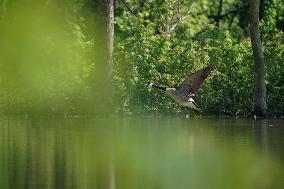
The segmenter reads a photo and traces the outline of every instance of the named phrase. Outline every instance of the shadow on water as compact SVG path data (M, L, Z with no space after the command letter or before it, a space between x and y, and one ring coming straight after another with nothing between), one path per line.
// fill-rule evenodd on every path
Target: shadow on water
M111 189L119 188L124 189L145 188L149 189L184 188L284 188L284 182L284 142L284 133L283 120L266 121L205 119L197 118L188 119L172 118L137 118L115 117L117 118L75 119L48 119L44 120L0 118L0 189L39 189L43 188L58 189L82 189L86 188Z

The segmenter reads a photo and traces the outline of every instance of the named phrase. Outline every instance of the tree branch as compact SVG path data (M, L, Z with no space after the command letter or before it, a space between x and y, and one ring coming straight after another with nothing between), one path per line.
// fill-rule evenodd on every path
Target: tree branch
M213 21L216 22L218 24L220 20L229 16L233 14L234 17L239 11L245 9L243 8L247 8L248 5L244 5L242 6L236 8L236 9L228 11L227 13L221 14L218 13L218 15L208 15L208 18L215 20Z
M175 21L172 20L174 20L174 16L172 17L171 22L169 27L167 27L168 29L167 31L161 32L163 35L168 35L173 32L178 25L179 24L183 22L185 21L183 20L187 20L186 19L190 14L190 12L192 8L192 6L194 2L194 0L191 0L189 4L189 9L187 13L187 14L184 15L180 17L180 15L177 15L177 17ZM178 10L179 12L179 9Z
M137 17L137 13L132 10L124 0L121 0L122 2L125 6L129 12Z
M222 12L223 4L223 0L220 0L219 3L219 5L217 17L220 18ZM219 27L219 20L217 20L217 24Z

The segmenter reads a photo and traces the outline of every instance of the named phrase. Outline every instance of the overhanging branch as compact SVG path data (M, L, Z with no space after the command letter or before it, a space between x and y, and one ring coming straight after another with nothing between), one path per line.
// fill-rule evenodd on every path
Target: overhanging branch
M132 10L124 0L121 0L122 2L125 6L129 12L137 17L137 13Z

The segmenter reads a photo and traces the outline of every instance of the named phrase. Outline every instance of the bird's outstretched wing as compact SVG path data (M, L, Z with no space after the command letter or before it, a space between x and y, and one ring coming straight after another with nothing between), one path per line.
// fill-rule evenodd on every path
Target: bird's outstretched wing
M204 81L209 75L213 70L212 66L208 66L204 68L200 70L199 70L196 72L187 77L178 88L178 90L179 90L184 94L196 93L196 92L200 87Z

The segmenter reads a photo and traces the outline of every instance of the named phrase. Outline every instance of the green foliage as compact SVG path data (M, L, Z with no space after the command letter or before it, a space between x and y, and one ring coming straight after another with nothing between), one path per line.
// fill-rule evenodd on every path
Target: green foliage
M119 111L133 112L180 113L189 114L194 112L176 105L170 98L158 91L149 91L144 85L150 82L156 82L166 86L177 86L188 75L210 63L216 68L212 76L198 93L197 101L203 109L206 114L244 116L250 115L253 107L254 83L254 66L250 41L248 37L246 28L241 29L244 20L238 15L243 14L247 6L244 1L223 1L222 10L218 1L195 1L190 13L182 23L179 19L177 29L167 33L167 28L171 28L174 22L168 22L168 18L183 17L185 8L189 12L188 1L184 2L183 9L179 7L176 1L166 2L159 2L149 1L141 3L145 6L137 6L134 1L128 1L129 5L138 13L136 17L119 7L117 17L117 29L119 38L116 42L116 49L114 61L114 75L117 88L116 94ZM283 43L283 35L276 26L281 21L282 7L277 0L270 4L265 2L264 19L261 25L267 73L267 93L268 113L272 115L283 116L284 103L281 97L283 93ZM213 21L221 25L209 25ZM217 18L219 12L221 17Z
M69 2L64 5L68 6L64 9L54 9L61 6L55 2L51 1L47 3L44 1L32 1L27 5L25 1L18 0L14 2L10 1L6 2L7 10L5 16L1 22L0 35L0 60L1 58L0 67L1 67L0 84L1 89L0 96L0 113L10 114L21 113L19 114L30 113L47 113L51 112L56 114L71 113L78 112L81 102L86 96L87 87L86 80L89 71L88 58L88 53L92 45L90 41L86 40L77 21L79 17L70 13L77 10L69 7L73 3Z
M149 90L145 85L152 81L167 86L178 86L187 75L209 64L214 66L215 70L210 78L205 82L196 99L205 114L244 116L249 115L253 107L254 71L252 56L252 51L243 18L246 7L246 1L224 0L220 10L220 1L199 0L194 2L191 8L192 0L140 1L126 0L133 13L129 12L122 3L118 2L115 13L115 41L113 73L116 88L114 97L117 104L117 112L142 113L192 114L196 112L180 106L161 92L154 90ZM0 5L0 113L28 113L33 112L63 114L61 113L83 114L98 90L91 89L94 85L94 71L95 61L99 62L100 51L96 51L95 45L100 45L95 39L96 23L94 23L93 0L52 1L42 0L17 1L3 0ZM261 34L263 42L267 74L266 78L268 111L269 115L284 116L283 92L284 62L283 32L284 21L282 0L270 0L265 3L264 16L261 22Z
M123 106L128 111L136 111L137 105L140 107L139 111L146 112L154 112L179 113L177 112L189 113L188 110L177 105L170 99L158 91L148 91L144 84L151 82L161 83L166 86L178 86L187 75L211 63L217 68L210 80L206 82L197 99L206 112L215 114L242 115L249 113L251 107L240 103L240 101L252 103L247 97L252 93L252 84L251 69L250 46L248 41L242 41L238 40L233 36L233 31L221 32L219 28L208 28L206 32L199 36L198 40L180 40L176 38L170 38L160 35L155 35L149 29L141 30L131 37L123 41L117 48L117 58L115 58L115 70L119 70L127 67L129 71L127 75L121 75L119 71L114 74L118 85L124 88L119 87L118 92L124 97ZM243 94L239 93L243 90Z
M267 41L265 44L264 53L265 58L267 75L266 74L267 94L267 100L268 110L270 114L275 116L280 115L284 116L284 97L283 99L284 91L284 40L284 36L282 32L278 32L273 38L271 41Z

